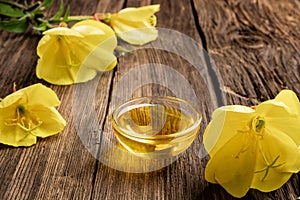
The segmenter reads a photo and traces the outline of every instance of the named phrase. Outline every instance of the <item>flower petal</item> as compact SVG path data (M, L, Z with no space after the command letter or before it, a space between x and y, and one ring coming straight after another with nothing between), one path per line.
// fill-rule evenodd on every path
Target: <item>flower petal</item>
M120 26L115 26L115 29L118 36L123 40L131 44L138 45L143 45L149 42L156 40L158 36L158 30L157 32L156 28L150 27L152 28L142 28L132 29L125 32L120 32Z
M89 48L92 53L92 50L97 51L98 49L102 49L102 51L106 51L107 53L111 54L110 57L114 56L113 55L113 51L117 45L117 39L116 39L114 31L107 25L103 23L93 20L86 20L77 23L71 28L78 31L85 36L84 43L85 45L89 45L90 47ZM96 36L93 34L87 29L82 29L82 27L87 27L89 26L93 29L97 29L102 31L105 34L100 34ZM103 58L104 58L108 55L105 55L99 54L98 57Z
M66 124L66 122L56 109L51 107L49 108L42 106L36 106L28 108L32 114L38 116L39 120L42 121L42 124L32 131L32 134L43 138L53 135L54 135L63 130Z
M274 100L277 101L282 102L288 106L289 110L290 113L294 113L299 116L300 116L300 105L299 100L297 96L293 91L289 90L282 90L275 98Z
M269 164L276 160L276 162L274 162L274 166L278 166L271 169L281 172L292 172L297 173L300 169L300 150L296 144L288 135L281 131L272 127L265 126L267 127L264 131L262 139L259 140L259 157L260 161L256 163L258 164L256 171L262 169ZM266 180L263 182L266 182L267 178Z
M64 37L57 41L56 36L51 36L51 38L46 38L42 38L38 45L37 50L40 57L37 64L36 73L38 78L41 78L51 83L56 84L62 85L70 84L74 83L80 64L89 52L83 50L87 49L81 45L80 40L77 38L69 36L70 37Z
M266 126L271 127L274 129L280 130L292 138L297 145L300 145L300 116L295 114L296 113L289 111L291 110L285 103L274 100L270 100L265 102L264 102L257 106L256 108L256 112L261 114L265 118L266 124L267 122Z
M260 189L258 190L265 192L269 192L277 189L281 187L291 176L293 172L298 172L300 168L300 149L298 149L296 145L290 137L283 133L275 129L266 129L262 139L259 142L259 151L257 158L254 178L250 188Z
M0 107L7 107L14 103L18 100L20 100L19 104L25 103L29 105L40 104L40 105L49 106L57 106L61 103L60 102L55 92L51 89L41 84L35 84L19 90L9 95L2 100L0 104ZM42 96L43 98L40 97Z
M26 93L28 100L27 105L31 106L36 104L46 106L56 106L60 105L60 101L57 96L55 92L50 88L38 83L19 90L16 92L22 92Z
M85 36L88 35L104 35L105 33L104 31L100 29L90 25L78 25L74 27L73 26L73 30L76 30L77 31L85 34Z
M203 141L205 148L211 156L214 156L216 152L220 150L227 142L237 135L250 130L249 126L254 115L254 110L245 106L233 105L231 106L226 106L216 109L213 114L212 119L209 125L206 129L204 135Z
M48 53L55 52L59 51L59 46L57 42L56 43L57 38L49 35L46 35L42 37L38 44L37 49L37 55L40 57L42 57Z
M103 23L92 20L86 20L75 24L72 28L78 31L86 31L81 33L86 36L85 43L90 44L97 44L90 52L86 57L81 66L78 73L77 72L76 82L83 82L89 80L88 76L95 76L97 71L107 71L112 69L116 66L117 62L117 58L114 56L113 52L116 46L117 46L117 42L114 31L110 27ZM94 27L100 30L101 29L105 34L100 35L96 37L91 37L91 33L81 28L86 26Z
M266 181L261 181L262 177L260 175L256 174L254 175L252 185L251 183L251 188L257 189L263 192L270 192L275 190L281 187L289 180L293 173L285 172L278 172L274 170L271 169L269 172L269 176L270 178Z
M16 103L17 102L21 101L23 98L23 94L19 92L17 93L16 92L12 93L13 94L7 96L3 99L2 100L1 102L0 100L0 108L3 108L8 107Z
M158 36L158 31L152 25L149 21L129 21L126 19L121 18L119 19L114 21L112 19L111 24L118 36L125 41L131 43L131 44L142 45L151 41L154 41Z
M43 32L43 35L52 35L56 36L60 35L61 36L74 36L83 38L83 36L77 31L64 27L55 27L57 28L53 28Z
M66 85L78 82L85 82L95 77L97 73L97 70L108 70L113 68L116 64L116 58L113 54L114 49L117 45L117 41L113 30L108 26L103 23L92 20L85 20L75 24L70 30L77 33L83 37L77 37L75 35L55 35L55 30L52 35L46 34L41 40L37 48L38 54L40 58L37 65L36 72L38 78L42 78L51 83L61 85ZM85 61L89 57L90 62ZM92 60L90 55L95 56ZM63 28L64 31L69 28ZM84 61L85 65L82 65ZM80 69L80 75L78 73Z
M160 9L160 5L158 4L154 5L144 6L143 7L135 8L128 8L122 9L119 13L118 11L117 17L120 18L133 21L142 20L146 20L155 13L159 11Z
M58 85L69 85L74 83L75 82L78 70L79 67L72 67L68 69L68 68L61 66L57 65L57 61L60 59L54 61L54 59L50 57L46 57L43 59L39 59L37 64L36 73L37 77L45 80L50 83ZM91 80L94 76L90 78ZM62 55L61 58L63 58ZM55 66L57 67L52 67Z
M21 146L30 146L34 144L36 144L36 136L26 133L26 132L17 126L1 126L0 129L0 143L16 147Z
M76 79L77 73L83 61L88 54L92 50L87 49L88 45L82 45L82 42L75 40L72 41L72 37L68 39L70 40L69 44L66 43L59 46L58 51L51 52L51 48L49 48L49 52L45 53L46 56L41 57L38 61L36 72L38 78L42 78L47 81L54 84L62 85L66 85L74 83ZM90 77L91 80L94 76ZM63 43L65 42L60 42Z
M220 184L221 186L225 188L227 192L236 197L241 197L245 195L250 188L254 173L255 168L256 152L256 141L252 138L245 134L237 134L232 138L217 151L214 156L212 156L207 165L205 171L205 177L207 181Z
M127 8L122 10L118 13L112 15L110 20L110 24L119 37L125 41L132 44L138 45L142 45L155 40L158 36L158 31L154 28L156 25L156 18L154 13L159 11L160 5L152 5L150 6L146 6L138 8Z

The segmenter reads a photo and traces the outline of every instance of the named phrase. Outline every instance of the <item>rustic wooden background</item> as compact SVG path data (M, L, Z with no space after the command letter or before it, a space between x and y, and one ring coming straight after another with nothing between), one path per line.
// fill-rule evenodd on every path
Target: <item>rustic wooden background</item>
M98 82L99 88L96 98L96 113L104 130L109 130L108 116L111 111L110 105L114 88L123 75L135 66L153 62L171 66L185 76L193 87L202 107L203 119L199 136L193 145L180 158L170 165L158 171L146 173L125 173L106 166L93 157L84 146L76 133L72 111L72 98L74 86L55 86L38 79L35 74L35 68L38 57L35 50L41 35L29 30L24 34L17 34L0 31L0 96L3 97L11 93L13 81L20 88L39 82L51 87L58 95L62 103L58 109L68 122L66 129L56 136L41 140L34 146L27 148L15 148L0 145L0 189L1 199L191 199L234 199L221 186L208 183L204 180L204 171L208 157L201 158L194 152L201 143L201 139L204 129L211 117L211 101L201 78L188 62L179 56L159 50L143 49L119 57L119 65L112 71L105 73ZM210 60L207 56L204 63L210 68L213 60L224 82L224 87L220 88L226 95L227 104L255 105L260 102L274 97L281 89L290 88L300 95L300 39L300 0L248 0L212 0L144 0L140 1L130 0L79 0L75 1L65 0L65 5L71 5L71 15L91 15L96 12L116 12L125 7L133 7L161 3L161 11L157 13L158 27L167 28L181 32L197 41L210 54ZM281 188L273 192L264 193L251 189L243 199L296 199L300 194L300 174L294 174L290 180ZM153 94L173 95L168 89L158 85L150 85L137 89L132 96L137 96ZM149 70L135 80L128 80L130 86L131 81L139 81L145 76L155 79L156 76L164 76L157 71ZM58 9L60 1L55 0L49 14L54 13ZM212 77L217 77L212 70Z

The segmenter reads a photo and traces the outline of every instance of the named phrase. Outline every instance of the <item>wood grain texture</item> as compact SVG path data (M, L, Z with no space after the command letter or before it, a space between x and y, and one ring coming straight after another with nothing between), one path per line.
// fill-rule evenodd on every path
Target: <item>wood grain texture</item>
M93 173L96 165L96 161L83 146L75 130L71 112L72 104L72 94L73 86L55 86L38 79L35 74L35 68L38 57L35 50L38 42L41 36L35 32L28 31L24 34L17 34L1 32L1 63L0 61L1 74L0 83L2 87L1 97L11 93L12 83L16 82L18 88L22 88L35 83L41 82L50 87L56 92L61 100L61 105L58 109L68 123L64 131L56 136L40 140L35 146L27 148L12 148L5 146L1 146L0 176L2 181L1 188L2 199L89 199L91 195L93 178ZM98 2L76 1L76 4L72 4L72 15L78 15L94 13ZM59 7L60 1L54 1L48 15L55 13ZM66 5L70 4L70 1L65 1ZM103 98L108 97L104 94Z
M17 34L0 31L0 98L12 92L13 81L20 88L39 82L51 87L58 95L62 103L58 109L68 123L64 131L53 137L42 139L34 146L26 148L12 148L4 145L0 145L0 192L3 199L146 199L234 199L221 186L207 183L204 178L204 170L208 159L200 150L203 131L211 118L212 106L215 99L211 99L204 80L193 64L180 55L157 48L167 48L166 40L179 49L184 36L165 38L163 34L156 42L136 50L132 53L118 56L119 64L114 70L101 74L89 84L81 94L76 93L81 86L55 86L37 78L35 74L35 67L38 58L35 49L41 36L36 32L28 30L25 34ZM211 57L211 61L204 57L202 51L191 46L186 55L198 55L200 65L210 67L210 62L214 62L221 74L225 87L221 88L226 95L228 104L254 105L275 96L282 88L290 88L300 95L300 63L299 40L300 2L292 0L282 1L270 0L252 1L168 0L145 0L141 1L129 0L72 1L65 0L65 5L70 5L72 15L90 15L96 12L116 12L125 7L134 7L159 3L162 9L157 13L158 27L178 31L191 38L199 45L203 45ZM85 118L97 123L103 131L99 133L100 139L93 152L107 147L109 142L116 142L109 121L110 114L119 100L148 95L157 95L186 96L186 91L179 89L173 91L169 88L182 88L182 82L174 80L169 71L164 69L172 69L182 76L190 85L199 101L203 119L199 136L191 147L177 160L170 165L157 171L145 173L128 173L116 170L104 164L91 155L79 136L77 127L81 122L87 129L88 139L93 139L93 129L76 118L84 114ZM282 188L270 193L262 193L252 189L243 199L294 199L300 195L300 174L295 174ZM74 96L82 102L93 92L95 92L95 98L81 106L74 104ZM48 14L51 15L57 11L60 1L55 1ZM91 113L84 113L91 105L95 106L96 119ZM121 155L114 155L116 160L121 160ZM126 166L130 160L119 162ZM148 84L143 83L148 79ZM96 91L92 91L95 85ZM101 151L97 155L101 157Z
M292 35L299 35L299 21L300 16L299 7L299 1L194 1L199 23L205 36L207 44L207 49L209 53L219 69L224 81L225 91L227 93L229 104L254 105L258 103L275 97L280 90L286 88L294 90L299 95L300 91L299 58L300 52L298 48L299 40ZM299 174L295 174L288 183L276 191L269 193L261 193L257 191L250 191L248 194L250 198L259 199L294 199L300 194L299 183ZM224 198L220 193L218 198Z
M154 172L134 174L117 171L100 164L97 173L95 183L93 199L196 199L200 197L201 187L206 184L203 177L203 168L199 167L202 163L196 152L201 142L201 135L194 145L178 160L168 167ZM208 99L206 88L204 88L199 73L185 60L179 56L162 50L155 49L155 43L147 49L140 49L131 54L119 57L119 63L113 80L112 97L109 113L111 113L114 107L114 100L123 96L136 97L148 95L169 95L173 96L174 92L181 93L185 91L176 90L172 92L167 86L167 81L177 84L181 84L172 80L167 79L172 78L166 72L159 68L155 68L155 65L142 71L138 68L146 65L161 64L170 67L186 77L194 88L199 98ZM159 3L163 9L157 14L158 20L158 27L171 28L189 35L199 42L201 41L193 23L193 16L191 6L184 5L183 1L159 1L152 4ZM110 134L110 140L115 140L109 120L107 120L104 128L104 132ZM126 7L146 5L150 3L141 2L127 1ZM202 107L204 113L210 103L204 100ZM188 23L181 23L181 16L185 16ZM143 84L147 80L153 83L161 83L159 84ZM140 86L134 89L132 95L130 92L130 87L135 87ZM175 38L174 45L180 41L180 38ZM131 161L123 162L120 164L125 165ZM115 155L115 159L121 159L121 158ZM124 76L128 76L128 79L124 80ZM203 123L207 123L206 116ZM202 51L198 53L202 56ZM132 70L136 70L133 74ZM167 17L169 15L174 17ZM181 86L177 85L175 88Z

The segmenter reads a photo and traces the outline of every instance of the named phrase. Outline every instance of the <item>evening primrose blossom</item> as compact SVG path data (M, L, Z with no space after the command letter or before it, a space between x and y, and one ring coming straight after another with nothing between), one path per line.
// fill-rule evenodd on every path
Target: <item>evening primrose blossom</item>
M62 85L67 85L81 82L85 82L94 78L98 71L105 71L110 70L117 65L117 60L113 53L117 43L116 37L114 31L104 23L93 20L85 20L74 24L71 28L63 27L57 27L43 32L44 36L40 41L37 47L37 53L40 58L39 58L36 70L37 77L45 80L53 84Z
M156 25L156 17L154 14L160 10L160 4L155 4L157 5L152 5L135 8L127 8L123 9L117 13L112 14L108 13L104 14L96 14L95 16L112 27L118 36L123 40L131 44L138 45L143 45L147 43L155 40L158 36L158 32L155 27Z
M0 103L0 143L17 147L20 146L30 146L36 143L38 137L44 138L56 134L64 129L66 122L56 109L54 107L59 105L60 101L54 91L41 84L37 84L21 89L5 97Z
M205 177L207 181L219 184L235 197L243 197L251 187L264 192L272 191L277 189L287 182L293 173L299 172L300 168L300 103L295 93L289 90L283 90L278 94L274 100L265 101L254 108L238 105L224 106L214 111L211 122L207 127L204 134L204 144L205 148L210 155L210 159L205 170Z

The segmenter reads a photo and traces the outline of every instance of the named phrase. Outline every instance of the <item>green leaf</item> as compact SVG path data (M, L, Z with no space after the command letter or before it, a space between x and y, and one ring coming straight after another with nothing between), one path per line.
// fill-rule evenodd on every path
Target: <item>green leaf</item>
M4 21L0 21L0 30L2 30L10 32L14 32L18 33L25 32L27 29L29 25L28 20L27 22L26 18L22 18L17 20Z
M15 7L14 6L3 3L0 3L0 15L2 15L10 17L22 17L26 14L24 14L22 9Z
M63 0L61 0L60 6L58 12L49 20L59 20L59 19L61 16L64 10L64 4Z
M64 16L63 18L63 22L68 22L68 18L70 14L70 6L68 6Z
M52 2L52 0L44 0L42 4L42 6L43 6L47 8L49 8L51 6Z

